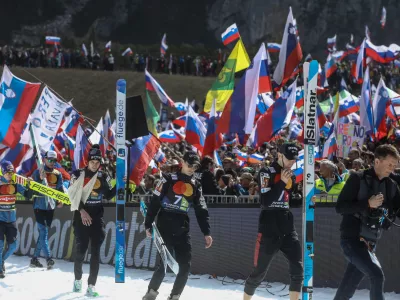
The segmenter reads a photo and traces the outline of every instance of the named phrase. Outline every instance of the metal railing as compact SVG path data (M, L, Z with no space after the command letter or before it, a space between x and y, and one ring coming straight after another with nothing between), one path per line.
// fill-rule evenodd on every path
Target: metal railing
M339 195L323 194L317 194L316 197L316 203L336 203Z
M213 195L205 195L204 197L207 204L222 204L220 205L229 204L244 204L242 205L251 204L260 204L260 200L258 195L244 196L235 196ZM148 195L130 194L127 203L138 204L142 201L149 203L153 195ZM315 195L316 199L315 203L336 203L337 201L338 195L320 194ZM30 201L22 196L17 198L17 201ZM108 201L103 199L103 203L115 203L115 201L111 200Z

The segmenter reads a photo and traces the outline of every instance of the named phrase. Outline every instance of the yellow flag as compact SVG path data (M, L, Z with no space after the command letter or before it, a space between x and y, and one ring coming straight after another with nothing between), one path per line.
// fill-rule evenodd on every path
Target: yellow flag
M245 48L241 39L239 39L218 76L216 81L213 84L211 88L208 92L206 97L206 101L204 111L210 112L212 104L214 99L216 99L216 111L223 111L225 105L228 100L233 92L234 88L235 78L235 73L248 68L250 64L250 60Z

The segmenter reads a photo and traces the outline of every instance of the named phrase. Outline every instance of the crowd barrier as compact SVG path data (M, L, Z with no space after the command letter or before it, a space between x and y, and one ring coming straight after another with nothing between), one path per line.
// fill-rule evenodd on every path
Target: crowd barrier
M214 195L205 195L204 197L207 204L260 204L260 200L258 195L246 196L236 196ZM337 195L321 194L317 194L315 203L336 203L338 197ZM148 203L153 195L131 195L130 201L133 203L138 203L141 201Z
M243 204L230 205L226 204L209 204L211 231L214 241L213 246L209 249L204 248L204 238L197 223L193 209L189 211L193 251L192 274L214 274L218 276L227 276L238 279L238 272L247 276L253 270L253 256L258 227L259 205ZM315 231L314 283L316 287L326 287L337 288L343 275L346 265L340 246L339 235L339 227L341 216L336 213L333 207L317 206L315 212ZM158 261L157 250L151 240L146 238L143 218L140 212L138 203L128 203L126 207L126 258L127 274L141 268L153 270ZM385 273L385 289L388 293L394 291L400 294L400 286L398 282L398 270L400 270L400 257L398 253L400 246L400 229L394 228L385 233L378 246L377 255ZM49 242L53 257L72 261L74 257L74 236L72 228L72 214L68 206L55 210L55 216L49 234ZM38 236L38 232L33 213L32 203L17 203L17 220L18 236L17 255L33 255ZM100 251L100 262L104 264L113 264L115 251L115 204L104 204L105 208L104 216L106 237ZM266 279L270 282L279 282L288 283L288 269L287 264L283 256L279 254L272 263ZM302 208L292 208L295 224L301 241ZM368 281L364 280L359 288L368 288ZM85 261L90 258L90 249L86 256ZM212 196L206 201L212 201L217 198ZM144 197L148 200L150 196L137 196Z

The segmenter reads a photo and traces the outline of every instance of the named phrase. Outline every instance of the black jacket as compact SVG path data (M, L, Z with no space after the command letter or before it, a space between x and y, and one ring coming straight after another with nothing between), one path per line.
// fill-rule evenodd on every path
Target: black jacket
M116 187L111 188L111 180L107 173L100 171L98 171L95 185L91 194L87 200L86 203L80 202L78 211L75 211L74 216L74 220L81 220L80 211L83 208L90 216L94 222L97 220L102 219L104 214L103 199L112 199L116 194ZM85 175L85 184L90 181L90 179L96 174L85 168L74 171L71 176L71 185L80 175L83 171Z
M362 237L372 241L375 241L380 238L381 230L389 227L390 225L387 220L380 226L375 226L376 229L369 229L365 227L366 223L375 220L379 220L380 210L369 208L368 200L374 195L381 193L384 195L384 201L382 207L388 209L388 215L391 216L399 215L400 203L400 194L397 183L388 177L379 180L373 168L351 174L337 200L336 209L337 213L342 214L343 218L340 226L341 236L342 239L358 239ZM367 229L371 236L365 237Z
M150 229L155 218L158 214L157 223L157 227L162 235L166 234L176 236L189 233L189 221L188 212L191 206L194 208L196 217L200 228L204 235L210 235L209 214L202 192L200 183L192 177L178 172L179 173L163 174L162 178L154 191L150 204L148 207L145 223L146 229Z
M262 211L259 218L259 232L266 235L281 236L295 231L293 220L293 216L289 209L291 207L301 206L301 197L300 199L292 197L292 193L295 186L295 176L293 176L287 185L280 179L282 169L278 163L274 162L270 167L262 168L258 174L258 181L260 189L260 199Z
M224 193L223 192L218 186L214 175L210 170L206 169L200 169L195 173L195 177L201 184L202 190L204 195L221 195Z

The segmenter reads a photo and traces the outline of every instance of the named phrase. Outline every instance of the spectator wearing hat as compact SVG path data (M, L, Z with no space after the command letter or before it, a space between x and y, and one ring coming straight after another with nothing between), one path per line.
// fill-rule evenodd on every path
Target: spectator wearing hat
M249 195L249 191L250 185L253 180L253 176L249 173L248 172L245 172L241 175L240 179L240 183L235 186L236 192L238 196L247 195Z
M234 170L235 168L236 170L236 166L234 161L231 157L227 156L223 159L222 163L223 165L223 169L226 171L230 169Z
M5 260L14 253L17 247L16 244L17 237L16 214L16 199L17 193L24 194L28 191L25 188L19 184L17 184L11 179L14 174L14 167L10 161L1 161L1 167L2 175L0 178L0 205L1 203L0 219L0 279L5 277ZM7 251L3 252L5 245L5 240L8 246Z
M33 196L33 207L39 233L39 235L35 251L30 263L30 267L37 267L42 268L43 266L38 259L42 250L44 251L45 256L47 263L47 268L52 268L54 264L54 261L51 257L48 241L48 232L52 222L56 205L56 201L50 197L44 196L34 191ZM43 161L43 166L33 172L32 177L34 181L42 184L46 184L50 187L64 193L62 174L57 170L54 167L57 160L57 155L55 151L50 150L46 152ZM62 203L58 203L58 207L62 207Z

